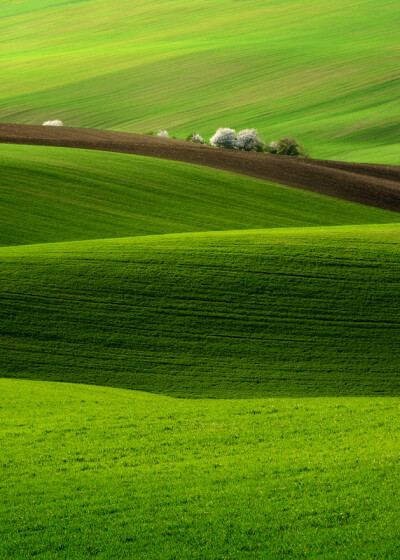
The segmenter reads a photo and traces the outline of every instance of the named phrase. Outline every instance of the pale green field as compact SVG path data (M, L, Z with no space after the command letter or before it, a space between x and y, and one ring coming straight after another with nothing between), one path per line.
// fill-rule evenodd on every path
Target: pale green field
M23 123L40 123L51 118L59 118L69 125L142 132L164 127L181 138L196 130L208 137L220 125L238 128L257 127L268 141L282 135L293 135L307 147L313 156L400 164L398 89L400 3L368 0L287 1L173 0L114 2L107 0L78 1L67 3L60 0L21 0L17 2L0 1L0 70L3 79L0 88L0 120Z

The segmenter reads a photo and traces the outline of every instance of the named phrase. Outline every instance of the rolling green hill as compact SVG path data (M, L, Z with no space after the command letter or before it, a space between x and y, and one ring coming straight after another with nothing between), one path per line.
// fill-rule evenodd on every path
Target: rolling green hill
M8 245L185 232L192 231L223 230L320 225L335 225L400 222L400 214L348 202L235 174L197 166L131 155L61 148L0 145L0 245Z
M399 398L334 398L206 401L180 400L118 389L0 379L0 444L2 452L0 466L0 557L15 560L37 558L44 560L96 559L100 560L247 559L254 558L309 560L359 559L382 560L398 558L399 547L400 513L397 499L399 443Z
M75 382L122 387L185 397L231 397L369 395L398 395L400 391L398 372L400 324L399 284L400 280L399 225L383 225L261 230L170 235L0 248L1 296L0 319L2 326L0 371L3 376Z
M400 338L400 214L349 202L224 171L142 156L75 149L0 144L0 559L21 560L256 560L383 560L400 558L398 487L399 474ZM145 133L164 128L180 139L195 131L207 138L219 127L257 128L266 141L293 134L314 157L400 164L398 93L398 37L400 4L367 0L268 0L157 0L150 3L143 0L0 0L0 121L31 124L61 118L76 141L83 127ZM318 190L372 204L395 200L396 169L347 167L334 175L313 173ZM310 187L311 163L301 169L285 166L287 183ZM258 153L237 168L254 170ZM336 164L323 161L320 168L332 171ZM156 147L151 155L170 157ZM60 144L59 129L52 129L56 143ZM2 141L16 141L10 132ZM104 149L105 143L84 144Z
M0 35L0 69L3 80L0 89L0 121L41 124L44 120L59 118L69 125L141 132L162 128L183 137L196 130L209 137L220 125L238 128L257 127L269 141L283 135L295 135L317 157L400 164L398 94L398 29L400 21L400 5L396 2L378 2L371 0L331 0L321 1L277 0L272 2L220 0L171 0L115 2L108 0L85 0L70 2L59 0L21 0L17 2L1 2Z

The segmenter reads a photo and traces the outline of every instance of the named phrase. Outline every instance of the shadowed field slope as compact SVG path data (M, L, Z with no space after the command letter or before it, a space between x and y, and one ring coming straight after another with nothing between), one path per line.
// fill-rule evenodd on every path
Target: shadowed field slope
M0 467L0 557L12 560L35 557L42 560L92 558L103 560L147 560L248 558L333 560L361 558L359 551L370 560L398 558L400 521L399 502L392 497L398 486L399 428L399 398L276 399L211 401L180 400L130 391L75 385L0 379L0 444L2 452Z
M296 226L380 223L400 221L400 214L348 202L223 171L152 158L115 153L31 146L1 145L0 150L0 245L23 244L197 231L246 229Z
M400 212L400 167L306 159L255 153L245 153L234 150L218 149L193 143L150 136L115 132L104 130L0 124L0 142L16 144L32 144L93 149L144 155L212 167L243 174L332 196L384 209Z
M400 362L400 301L398 297L400 282L399 225L382 225L190 234L0 248L1 268L1 376L108 385L187 397L231 397L333 395L395 395L400 393L398 366Z
M0 35L0 121L39 124L48 119L59 118L69 125L140 132L162 128L183 137L196 130L208 137L220 126L239 128L258 127L270 141L285 134L293 135L312 150L315 157L400 163L398 92L398 31L400 19L399 2L377 2L373 0L333 0L301 2L297 0L276 0L272 2L219 0L169 0L116 2L111 0L72 1L50 0L20 0L16 2L1 2Z

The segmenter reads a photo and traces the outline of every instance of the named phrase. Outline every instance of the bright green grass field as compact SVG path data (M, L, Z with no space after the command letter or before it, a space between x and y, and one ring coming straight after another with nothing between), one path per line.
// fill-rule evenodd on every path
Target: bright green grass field
M208 137L220 126L239 128L256 127L269 141L284 135L294 135L314 156L391 163L400 163L398 94L399 80L398 76L400 3L393 1L359 0L271 0L264 2L257 0L166 0L144 1L81 0L70 2L59 0L0 0L0 7L0 121L39 124L48 119L59 118L69 125L141 132L164 128L183 138L196 130Z
M0 145L0 245L10 245L171 233L182 233L190 231L230 230L319 225L335 225L400 222L400 214L348 202L289 187L277 185L237 174L187 164L131 155L62 148L6 145Z
M393 560L400 557L399 461L399 398L340 398L233 400L179 400L125 390L28 381L0 380L1 403L0 412L0 557L6 559L70 560L74 559L123 560L230 559L307 560Z
M400 280L399 225L320 227L169 235L0 248L1 338L1 376L88 383L135 389L184 397L230 397L370 395L399 395L400 389L398 365L400 361Z

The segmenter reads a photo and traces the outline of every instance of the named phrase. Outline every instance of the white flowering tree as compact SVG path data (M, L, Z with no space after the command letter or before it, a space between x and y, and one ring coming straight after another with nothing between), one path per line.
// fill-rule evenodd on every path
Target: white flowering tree
M187 141L193 142L196 143L203 144L205 143L204 140L201 135L197 133L193 133L187 137Z
M264 144L257 135L257 131L254 129L245 129L240 131L237 135L235 143L235 147L240 150L251 151L253 150L262 151Z
M217 147L221 147L231 149L235 148L236 134L235 129L225 128L219 128L216 132L210 139L210 144Z
M63 124L61 120L51 120L43 122L43 126L63 126Z
M165 130L159 130L157 134L158 137L168 138L168 132Z

